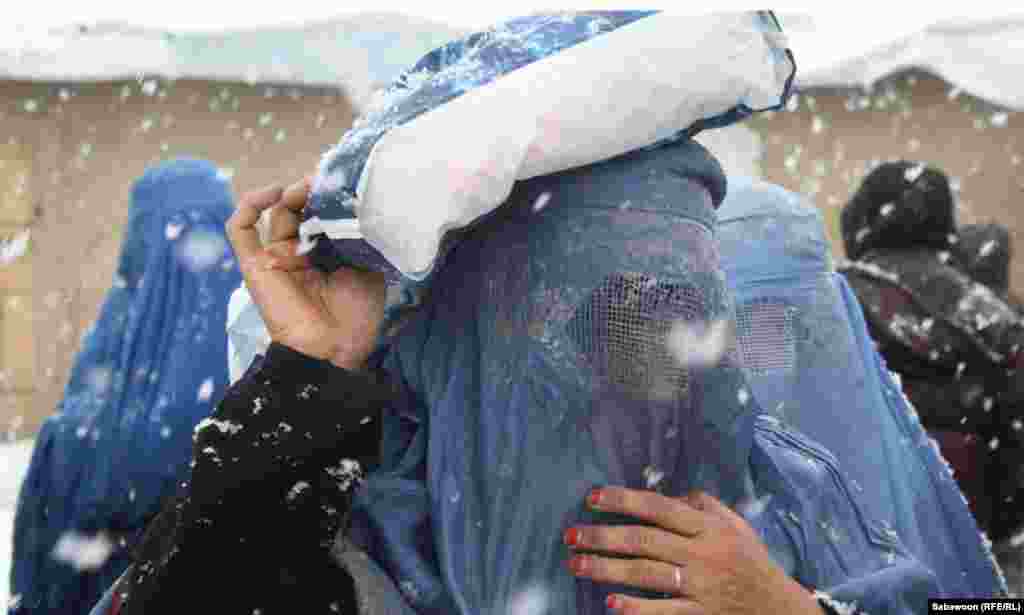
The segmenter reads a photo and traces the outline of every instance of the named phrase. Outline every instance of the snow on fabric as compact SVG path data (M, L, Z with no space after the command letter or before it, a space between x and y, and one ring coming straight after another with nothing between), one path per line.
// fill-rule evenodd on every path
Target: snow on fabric
M1007 227L998 223L963 225L958 229L959 241L956 245L957 256L967 274L976 281L991 288L998 293L1004 296L1009 292L1009 272L1013 257L1013 242Z
M672 138L691 135L702 127L728 125L760 109L777 108L784 102L795 69L775 20L768 13L729 13L695 16L638 12L558 13L511 20L433 51L394 83L322 161L300 231L306 249L322 245L337 261L422 280L434 265L444 233L467 226L503 203L515 181L575 168ZM639 55L646 59L639 65L624 59Z
M230 186L219 178L216 167L202 160L180 159L150 169L133 185L126 232L114 283L76 359L62 402L41 428L20 496L15 520L12 592L20 595L20 607L12 612L85 613L128 563L125 548L158 509L160 499L187 471L193 426L210 412L227 383L224 322L229 292L240 283L237 267L222 268L223 261L233 262L223 240L223 226L233 210ZM103 548L105 539L112 544L109 552Z
M492 612L516 605L540 604L552 613L605 613L604 596L620 588L578 581L564 569L563 530L576 523L623 522L583 508L584 497L595 485L620 484L676 496L697 485L745 512L778 563L797 581L874 612L912 613L929 594L938 592L933 575L851 497L853 490L830 453L764 414L737 364L738 351L730 338L724 357L714 366L703 365L708 353L672 353L671 338L717 342L712 323L733 320L731 299L718 261L713 205L724 197L724 177L715 161L695 142L683 140L575 170L519 182L505 205L469 230L435 274L421 304L378 358L407 389L384 419L384 457L355 498L352 538L380 564L411 612ZM669 336L678 320L693 324L696 334ZM699 358L695 364L680 365L675 355ZM551 196L539 212L534 205L545 192ZM433 540L424 542L422 527L432 527Z
M853 497L935 575L943 596L991 596L1004 589L962 496L915 414L881 364L858 304L844 278L831 269L829 245L819 211L801 197L775 185L740 177L729 177L729 194L719 211L719 231L724 269L736 297L740 357L758 402L773 415L827 447L855 488Z

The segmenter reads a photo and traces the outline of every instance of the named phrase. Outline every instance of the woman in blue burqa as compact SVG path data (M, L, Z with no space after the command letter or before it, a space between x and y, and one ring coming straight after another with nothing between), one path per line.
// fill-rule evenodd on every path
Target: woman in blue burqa
M936 571L875 517L830 451L764 411L745 377L735 339L735 310L720 261L716 213L728 190L719 163L684 131L655 145L582 167L520 181L499 209L450 236L436 269L385 312L388 262L361 240L317 238L313 253L296 256L302 217L344 217L343 198L360 174L342 172L343 184L303 182L247 194L229 225L231 241L272 343L225 396L212 418L196 432L192 475L151 526L131 568L94 612L112 615L179 613L200 609L221 613L570 614L923 613L929 597L962 591L948 570ZM430 55L394 86L393 106L360 122L363 137L451 101L444 69L464 52L475 59L473 75L488 77L489 54L520 59L573 31L599 33L586 13L565 19L510 22L529 31L520 37L477 34ZM1002 591L993 569L974 571L977 593ZM603 22L640 20L642 12L599 15ZM739 107L710 125L743 119L751 109ZM268 239L263 243L254 225L269 210ZM366 160L373 138L348 141ZM344 168L345 155L324 162Z
M226 341L223 325L229 295L241 280L223 231L234 207L230 187L209 162L181 158L149 169L133 186L124 239L114 281L76 359L62 401L39 431L30 465L19 494L15 522L10 614L85 613L129 564L129 549L188 468L193 427L211 412L227 384Z
M722 262L736 302L739 359L758 402L767 413L826 446L853 487L858 500L887 533L897 537L910 552L936 574L946 595L993 595L1002 591L996 568L965 499L937 447L877 350L861 307L845 276L835 270L820 211L803 197L766 181L730 176L728 194L718 212Z

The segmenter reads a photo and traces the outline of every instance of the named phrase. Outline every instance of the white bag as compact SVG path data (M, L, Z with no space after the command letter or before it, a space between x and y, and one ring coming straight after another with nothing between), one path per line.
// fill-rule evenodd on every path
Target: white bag
M496 208L508 197L515 181L587 165L650 145L674 135L701 120L718 117L742 104L754 110L779 106L794 69L780 31L765 26L765 15L751 12L695 16L665 13L648 16L517 69L385 133L373 148L357 184L356 220L307 220L300 229L305 244L320 232L333 239L363 238L407 277L420 281L431 271L445 231L465 226Z
M229 379L233 385L245 372L258 354L265 354L271 342L269 333L257 308L244 283L232 293L228 306L226 327L228 340Z

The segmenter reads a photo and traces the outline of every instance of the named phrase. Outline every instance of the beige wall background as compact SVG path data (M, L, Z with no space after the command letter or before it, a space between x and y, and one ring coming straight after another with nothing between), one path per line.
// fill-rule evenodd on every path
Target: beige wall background
M232 176L237 191L295 178L314 169L321 153L336 142L352 120L352 109L341 91L227 83L146 81L80 85L0 81L0 238L31 228L30 252L13 264L0 267L0 438L30 436L59 400L80 337L98 310L115 265L130 184L151 163L181 154L210 158ZM854 91L813 91L802 94L789 110L760 116L748 124L760 137L763 153L760 167L765 178L809 195L822 210L832 232L838 236L838 211L874 162L902 158L920 160L947 171L958 191L960 216L963 221L997 219L1010 226L1018 252L1024 226L1018 213L1024 192L1020 161L1024 155L1024 119L958 92L943 81L918 71L892 77L869 93ZM1014 265L1014 286L1022 288L1024 271L1018 260Z
M11 265L0 265L0 439L31 435L52 411L60 397L82 333L94 319L112 279L127 211L130 184L152 163L182 155L206 157L232 176L236 192L276 182L291 181L313 171L322 153L337 141L352 121L352 109L343 92L337 90L191 81L143 81L83 85L0 81L0 238L8 238L27 228L32 232L28 253Z
M958 220L963 223L997 220L1009 226L1018 254L1024 225L1020 212L1024 203L1024 114L1016 114L972 97L938 78L918 71L909 71L878 83L870 94L848 90L823 90L807 92L791 101L790 110L757 116L749 125L762 136L764 154L760 167L765 178L811 197L824 214L837 256L844 254L838 238L840 210L874 164L888 160L904 159L924 162L946 172L957 197ZM1017 290L1024 288L1024 266L1015 258L1012 283Z

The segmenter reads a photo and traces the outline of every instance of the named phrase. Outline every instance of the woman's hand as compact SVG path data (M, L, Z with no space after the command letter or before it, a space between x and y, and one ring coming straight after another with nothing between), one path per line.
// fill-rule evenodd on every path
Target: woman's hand
M313 269L307 257L297 255L300 214L306 203L311 179L307 177L286 190L276 186L242 195L236 212L227 223L227 233L239 262L247 287L265 322L272 340L310 356L330 361L337 366L348 369L360 369L375 347L385 303L386 286L383 275L342 268L329 275ZM256 226L264 210L269 210L269 238L264 246Z
M738 615L772 613L822 615L823 611L812 594L786 575L773 561L756 533L744 520L713 497L699 493L683 498L670 498L651 492L609 487L593 491L588 498L588 505L595 510L627 515L655 526L586 526L570 528L565 535L565 542L576 552L568 562L573 574L599 582L620 584L672 595L669 599L653 600L613 594L608 597L608 607L615 612L639 615Z

